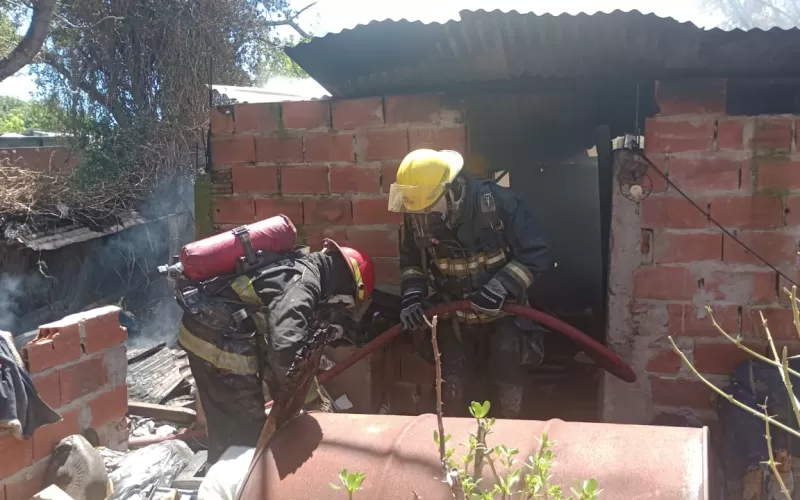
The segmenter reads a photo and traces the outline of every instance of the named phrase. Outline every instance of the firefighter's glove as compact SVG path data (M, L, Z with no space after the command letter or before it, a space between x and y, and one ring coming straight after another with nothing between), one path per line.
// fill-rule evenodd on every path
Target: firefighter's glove
M402 309L400 313L400 318L403 325L407 330L413 330L423 328L426 324L423 305L423 292L416 290L409 290L403 295L402 304Z
M471 300L471 309L476 312L487 315L496 315L500 314L508 292L501 282L495 278L491 278L479 291L472 295Z

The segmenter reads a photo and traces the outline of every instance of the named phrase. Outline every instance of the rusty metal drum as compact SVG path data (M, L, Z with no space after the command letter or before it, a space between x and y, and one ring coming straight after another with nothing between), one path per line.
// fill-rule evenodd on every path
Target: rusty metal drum
M437 426L435 415L409 416L339 414L304 414L288 423L275 437L269 449L259 460L241 492L242 499L311 500L346 498L346 492L332 490L328 482L336 483L341 469L367 474L361 490L354 495L357 500L409 500L418 497L424 500L448 500L452 498L447 486L441 482L438 449L432 436ZM708 428L686 428L566 422L560 420L540 421L497 420L487 441L490 446L502 444L520 449L519 457L523 459L539 449L539 439L544 431L555 442L556 463L553 468L554 482L564 485L566 491L577 482L593 477L598 478L603 499L708 500ZM477 429L474 419L445 418L444 431L453 436L447 445L456 448L456 456L463 455L468 435ZM484 467L485 482L490 482L488 467Z

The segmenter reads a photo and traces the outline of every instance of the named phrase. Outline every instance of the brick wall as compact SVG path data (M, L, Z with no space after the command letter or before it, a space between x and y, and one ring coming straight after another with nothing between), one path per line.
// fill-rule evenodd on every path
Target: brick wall
M443 108L438 95L421 96L374 98L352 100L293 102L274 104L240 104L220 107L212 111L213 215L217 231L284 212L298 226L301 239L316 250L324 237L332 237L341 243L358 247L372 256L376 266L378 285L397 285L399 281L398 257L400 216L387 211L387 195L400 161L409 150L424 147L465 151L466 133L458 112Z
M638 205L614 193L608 341L632 363L641 378L636 386L626 386L607 376L604 388L604 410L606 420L645 423L655 414L674 408L690 408L703 418L714 418L709 403L710 391L689 372L669 346L666 336L670 334L699 370L717 383L724 384L728 373L748 355L727 342L715 329L703 307L711 306L719 323L730 335L740 335L761 352L765 346L758 313L767 316L773 336L797 352L798 344L787 299L778 290L787 283L715 227L655 173L650 173L654 186L653 193ZM645 123L645 147L648 157L665 171L672 181L723 225L796 281L800 236L800 156L797 149L795 116L725 116L725 81L719 81L659 82L656 91L661 113Z
M399 281L398 253L401 216L387 211L387 195L400 161L411 150L424 147L467 152L467 136L461 113L445 105L440 95L378 97L350 100L291 102L275 104L240 104L212 109L212 186L214 226L217 231L282 213L290 217L298 227L301 240L317 251L325 236L369 253L375 262L378 287L395 291ZM355 408L361 411L375 411L380 403L375 392L387 394L392 413L415 413L419 394L429 390L418 384L420 378L430 375L424 382L432 382L432 371L416 371L410 363L424 362L412 352L401 353L393 348L377 356L409 375L388 379L374 369L369 371L373 384L342 388L355 401L369 401L369 407ZM369 391L369 395L354 395L354 391Z
M126 449L128 436L125 415L127 411L126 372L127 368L126 349L123 343L127 336L126 329L118 323L118 307L106 307L66 317L60 321L39 327L39 335L44 338L30 343L21 350L24 362L41 397L63 417L62 421L36 429L32 439L23 441L9 436L0 437L0 496L9 500L27 498L43 488L42 481L52 448L63 438L90 428L97 432L102 445L115 449Z
M0 165L7 166L15 166L21 168L50 174L65 173L71 172L78 162L79 154L71 148L65 147L21 147L17 148L0 148Z

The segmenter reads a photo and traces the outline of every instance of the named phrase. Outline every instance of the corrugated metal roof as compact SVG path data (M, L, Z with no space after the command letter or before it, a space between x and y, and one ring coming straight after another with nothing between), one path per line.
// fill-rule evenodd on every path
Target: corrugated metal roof
M674 77L800 76L800 30L704 30L692 24L636 11L554 16L495 11L461 11L459 20L441 24L404 21L375 21L285 49L286 53L334 96L348 97L422 91L451 90L459 86L528 77L541 78L568 78L583 77L651 79Z

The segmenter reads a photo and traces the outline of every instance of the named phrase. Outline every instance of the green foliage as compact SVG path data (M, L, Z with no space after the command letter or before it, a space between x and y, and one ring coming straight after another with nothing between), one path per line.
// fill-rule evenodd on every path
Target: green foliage
M354 492L362 489L362 485L365 478L366 474L358 472L350 472L345 468L340 471L339 479L341 486L333 483L329 483L330 487L336 490L340 490L343 489L347 491L349 499L353 499Z
M571 488L571 495L565 495L561 485L553 484L550 471L555 462L554 441L550 441L545 433L542 437L540 449L521 463L518 458L519 449L503 445L489 446L486 441L496 420L488 417L491 405L488 401L483 403L472 402L469 409L471 415L476 419L477 427L476 433L470 435L466 444L467 452L461 462L454 460L454 450L448 448L445 455L446 466L451 472L447 481L463 493L463 498L470 500L508 499L595 500L601 491L596 479L592 478ZM495 481L486 487L482 486L484 464L488 466ZM503 473L499 472L501 465Z
M467 452L461 460L455 460L455 449L446 448L443 464L448 472L445 480L456 493L455 498L467 500L512 500L596 500L602 491L596 478L591 478L571 487L568 493L564 492L562 485L553 484L551 471L555 463L556 455L553 449L556 443L544 432L541 437L539 450L520 463L519 449L502 445L488 446L486 439L495 423L495 419L488 417L491 406L489 400L483 403L473 402L468 409L478 425L476 433L470 434L466 444ZM360 490L365 477L364 473L348 473L347 469L342 469L339 479L351 500L355 491ZM495 482L483 488L483 465L487 465ZM441 443L439 432L435 430L433 436L437 449ZM445 444L450 441L451 435L444 435ZM338 490L340 486L330 483L331 487ZM498 473L501 465L504 473Z
M0 133L21 132L31 129L53 132L59 132L65 129L67 121L66 113L55 100L31 101L25 101L12 97L0 96Z

